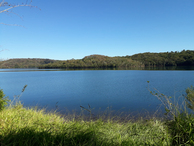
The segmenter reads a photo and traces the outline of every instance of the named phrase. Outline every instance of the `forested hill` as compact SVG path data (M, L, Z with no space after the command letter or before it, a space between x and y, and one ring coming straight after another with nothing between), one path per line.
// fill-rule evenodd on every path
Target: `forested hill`
M56 62L43 65L39 66L39 68L109 68L126 67L128 68L133 67L142 67L145 65L141 63L141 62L130 59L132 58L115 57L111 57L100 55L89 55L91 56L87 56L82 59L79 59L75 60L75 59L63 61L56 61Z
M126 56L127 58L131 58L133 60L139 61L143 63L146 66L179 66L194 65L194 51L188 50L184 50L180 52L175 51L175 52L170 51L172 52L156 53L148 53L150 52L144 53L136 54L132 56Z
M93 55L87 56L82 59L73 59L64 61L45 59L12 59L4 61L0 61L0 68L36 68L34 67L43 68L68 68L72 69L89 68L129 68L137 67L154 66L154 67L159 66L186 66L193 65L194 67L194 51L190 50L184 50L180 52L175 51L175 52L153 53L148 52L146 53L141 53L130 56L114 57L110 57L102 55Z
M194 51L186 50L187 51L184 50L180 52L175 51L175 52L154 53L149 53L151 52L136 54L131 56L115 57L111 57L100 55L93 55L87 56L82 59L74 60L75 59L64 61L56 61L56 62L43 65L39 66L39 68L120 68L118 67L124 68L122 67L128 68L133 67L158 66L183 66L194 65Z
M0 68L35 68L43 64L53 63L57 60L44 59L40 59L36 58L31 59L27 58L29 59L11 59L3 61L0 61Z

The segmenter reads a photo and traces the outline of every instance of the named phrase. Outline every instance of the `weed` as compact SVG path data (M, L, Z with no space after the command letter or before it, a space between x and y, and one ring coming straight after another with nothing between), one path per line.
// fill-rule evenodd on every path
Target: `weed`
M161 102L164 106L166 111L165 116L168 116L168 120L166 120L166 125L168 126L168 130L171 135L171 145L194 145L194 115L190 113L189 114L188 108L192 109L193 111L194 107L193 101L194 97L194 89L192 86L186 90L186 94L188 95L182 97L183 99L182 103L180 105L180 103L175 97L173 102L172 99L172 97L170 95L169 97L159 92L158 90L154 89L154 91L150 91L149 86L148 84L148 89L152 95L156 96Z

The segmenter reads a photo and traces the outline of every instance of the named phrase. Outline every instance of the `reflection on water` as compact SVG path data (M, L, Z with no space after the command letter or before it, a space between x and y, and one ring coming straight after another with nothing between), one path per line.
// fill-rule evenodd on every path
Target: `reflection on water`
M59 71L62 69L43 69L33 68L29 68L19 69L21 68L17 69L18 68L14 69L0 69L0 72L24 72L37 71Z
M194 66L167 66L165 67L146 67L145 70L194 70Z
M123 68L88 68L90 69L86 68L80 69L79 68L71 69L46 69L30 68L23 68L19 69L21 68L7 69L0 69L0 72L22 72L37 71L66 71L81 70L194 70L194 66L171 66L159 67L155 67L149 66L151 67L139 67L125 68L121 67Z

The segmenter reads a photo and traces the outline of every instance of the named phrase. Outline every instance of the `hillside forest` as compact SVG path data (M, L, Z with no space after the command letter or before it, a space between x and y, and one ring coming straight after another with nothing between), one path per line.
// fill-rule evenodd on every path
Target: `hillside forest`
M0 68L34 68L47 69L54 68L71 69L92 68L120 68L147 67L159 67L164 66L162 67L169 66L190 66L194 65L194 51L192 50L183 50L180 52L176 51L157 53L151 53L149 52L136 54L131 56L122 56L110 57L102 55L95 55L85 56L85 57L81 59L61 60L39 59L34 59L36 58L30 59L11 59L4 61L0 61Z
M45 59L33 58L32 59L28 58L26 59L21 58L17 59L11 59L3 61L0 61L0 68L36 68L40 66L41 65L50 63L54 63L56 60Z

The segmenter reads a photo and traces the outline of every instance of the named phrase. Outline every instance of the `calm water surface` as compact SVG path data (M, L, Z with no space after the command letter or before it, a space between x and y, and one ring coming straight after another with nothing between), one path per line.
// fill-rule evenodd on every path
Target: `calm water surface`
M94 112L101 110L105 110L110 106L112 110L124 112L138 112L147 111L151 113L155 111L159 107L160 103L157 98L151 95L147 89L148 85L147 81L150 81L149 85L150 89L156 88L162 93L169 96L176 96L177 98L184 93L186 88L194 84L194 70L184 71L158 71L136 70L83 70L77 71L41 70L26 70L0 69L0 86L6 95L13 99L14 95L20 95L24 85L28 85L25 91L22 95L20 99L25 106L32 106L47 107L48 110L55 110L56 108L62 113L73 110L80 111L80 106L87 107L90 105Z

